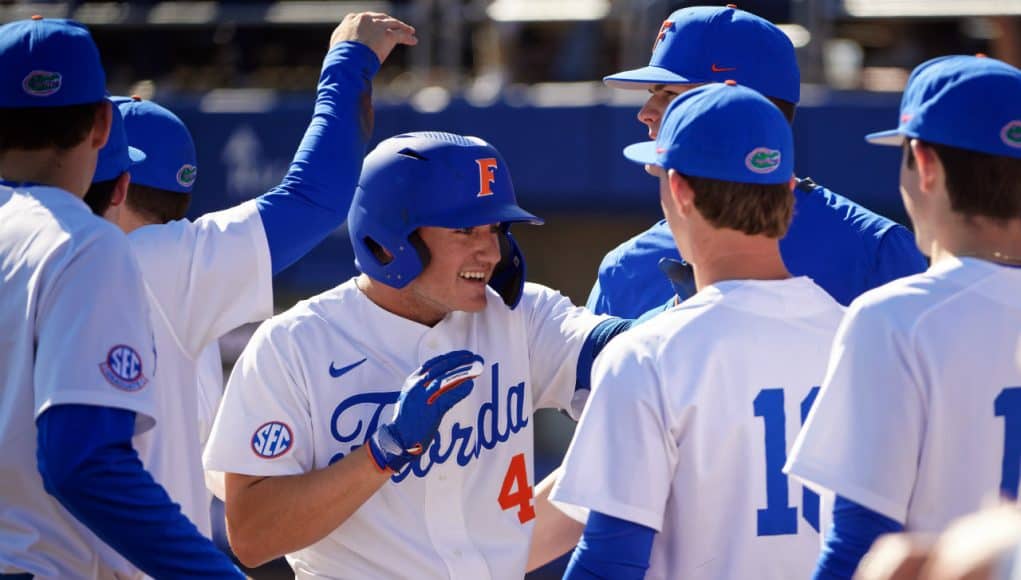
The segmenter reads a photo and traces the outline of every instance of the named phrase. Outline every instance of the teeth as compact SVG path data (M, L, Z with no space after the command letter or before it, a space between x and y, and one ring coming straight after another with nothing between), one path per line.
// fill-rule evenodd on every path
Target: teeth
M460 272L459 276L466 279L475 280L482 280L485 278L485 274L481 272Z

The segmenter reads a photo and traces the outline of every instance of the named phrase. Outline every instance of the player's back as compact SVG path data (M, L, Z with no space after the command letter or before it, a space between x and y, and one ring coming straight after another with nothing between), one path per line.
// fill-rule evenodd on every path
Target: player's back
M858 503L903 522L910 531L939 531L957 517L978 509L999 492L1017 497L1021 453L1021 270L970 258L942 260L927 271L866 293L852 304L839 340L844 361L836 368L811 422L810 437L803 437L791 469L808 480L815 481ZM870 418L869 428L847 433L846 411ZM858 369L865 360L877 363L860 381L842 369ZM831 449L839 449L846 460L833 466Z
M728 281L709 286L677 307L615 339L598 358L594 375L596 387L566 460L566 472L553 499L579 505L658 530L647 577L689 579L808 578L818 554L818 498L787 479L780 469L824 375L829 347L844 309L806 277L779 281Z
M680 311L672 317L683 326L663 345L659 363L669 405L677 421L678 459L672 491L649 577L694 578L808 578L818 554L819 498L791 481L781 472L788 451L824 377L829 348L843 310L819 288L803 277L781 282L737 282L720 284L724 290L692 316Z
M135 230L127 238L141 269L151 312L154 337L159 355L160 417L156 428L136 438L135 446L146 468L167 491L203 534L210 535L209 499L201 464L202 441L207 435L201 426L204 415L200 413L199 364L206 348L214 344L219 336L242 324L266 318L272 314L272 293L270 259L265 234L254 203L249 202L229 209L204 215L194 221L181 220L163 224L151 224Z

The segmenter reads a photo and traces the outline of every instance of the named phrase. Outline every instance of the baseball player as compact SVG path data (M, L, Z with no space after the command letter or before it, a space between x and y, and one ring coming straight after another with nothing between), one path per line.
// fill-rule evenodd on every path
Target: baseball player
M252 566L284 554L299 577L368 578L522 578L537 510L533 496L533 410L549 406L576 414L587 389L590 364L604 343L628 323L592 314L549 288L524 282L524 259L506 228L513 222L542 223L517 205L507 165L494 147L475 137L426 132L400 135L383 141L367 157L347 221L360 275L262 324L242 354L232 374L204 456L207 469L226 472L226 508L230 542L241 561ZM421 362L452 350L473 352L482 361L470 393L449 391L463 402L437 396L435 406L407 393L424 388L414 372Z
M661 204L678 249L693 265L697 294L610 344L594 366L592 395L566 456L562 475L552 492L552 500L591 509L584 532L567 571L566 578L641 578L693 578L806 578L819 552L818 497L793 488L779 469L801 422L799 410L809 407L824 374L827 352L843 308L808 277L792 277L781 258L778 241L789 226L793 203L793 138L785 116L759 93L731 82L689 90L669 105L658 139L625 148L625 156L650 168L659 178Z
M1017 354L1021 338L1021 154L1021 71L989 57L953 56L927 61L913 71L902 99L899 128L867 136L873 143L904 146L899 191L914 224L918 246L933 260L926 272L899 280L864 294L853 302L837 334L824 387L786 466L791 474L837 493L833 524L816 574L825 577L850 577L864 552L880 533L901 530L937 532L955 518L975 510L996 493L1017 498L1021 458L1021 363Z
M651 140L657 137L664 109L673 98L697 85L732 79L767 96L792 122L800 95L800 77L794 48L784 33L768 21L729 5L725 7L694 7L677 10L665 20L655 40L649 66L608 76L603 81L613 88L649 91L650 95L637 118L648 127ZM845 306L856 296L887 281L924 270L926 264L907 229L807 179L800 179L796 187L794 216L789 231L780 244L783 260L793 274L808 276ZM684 276L691 273L679 267L677 250L667 223L663 220L605 255L587 305L593 311L629 318L664 304L679 292L681 299L688 297Z
M4 370L0 391L0 514L0 575L7 577L110 578L131 572L136 567L155 577L240 577L234 565L196 530L139 462L131 436L148 432L159 419L155 350L140 274L123 233L92 214L82 199L97 167L98 152L106 143L117 148L121 170L144 156L139 150L129 150L115 110L105 96L105 78L98 52L87 30L76 22L36 18L0 26L0 213L0 326L5 330L0 365ZM134 565L115 567L98 556L104 541Z
M349 14L333 33L319 82L314 116L282 184L260 197L223 211L207 214L192 222L183 219L197 174L194 146L187 128L174 114L154 103L134 98L113 98L124 116L130 142L149 149L145 160L127 171L98 172L86 199L93 201L93 208L125 231L142 271L159 357L160 382L166 385L157 409L161 424L138 440L142 461L205 535L211 535L210 500L201 463L203 417L200 413L199 363L219 336L244 323L264 319L272 314L272 277L306 253L343 221L356 185L366 138L359 112L364 99L371 91L371 78L397 43L414 44L414 29L395 19L379 13ZM101 152L99 161L118 155L108 147Z

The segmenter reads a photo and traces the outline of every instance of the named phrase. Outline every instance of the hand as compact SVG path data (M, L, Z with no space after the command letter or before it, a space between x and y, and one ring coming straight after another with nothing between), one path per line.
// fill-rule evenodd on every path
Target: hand
M905 533L881 536L862 561L855 576L855 580L985 580L999 577L994 572L1010 559L1021 540L1021 510L1012 502L965 516L951 523L940 536L920 533Z
M876 541L860 563L854 575L854 580L917 580L922 569L929 557L934 540L933 536L926 534L899 533L882 535Z
M474 385L473 379L483 373L483 357L462 349L438 356L426 362L407 379L397 402L391 423L381 424L367 442L370 454L380 469L388 468L396 472L428 448L446 412L470 393Z
M376 12L349 13L333 31L330 41L330 48L341 42L348 41L358 42L365 45L375 52L382 64L397 44L402 44L412 46L416 45L418 41L413 27L397 19L385 14Z

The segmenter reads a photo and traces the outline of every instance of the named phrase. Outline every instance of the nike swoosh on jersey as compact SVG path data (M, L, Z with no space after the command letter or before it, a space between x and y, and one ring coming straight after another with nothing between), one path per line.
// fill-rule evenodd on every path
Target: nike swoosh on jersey
M338 378L342 376L360 365L365 362L368 358L363 358L363 359L352 364L341 368L335 368L332 360L329 368L329 372L330 376L334 378Z
M711 66L712 72L727 72L736 70L736 67L721 67L714 63Z

